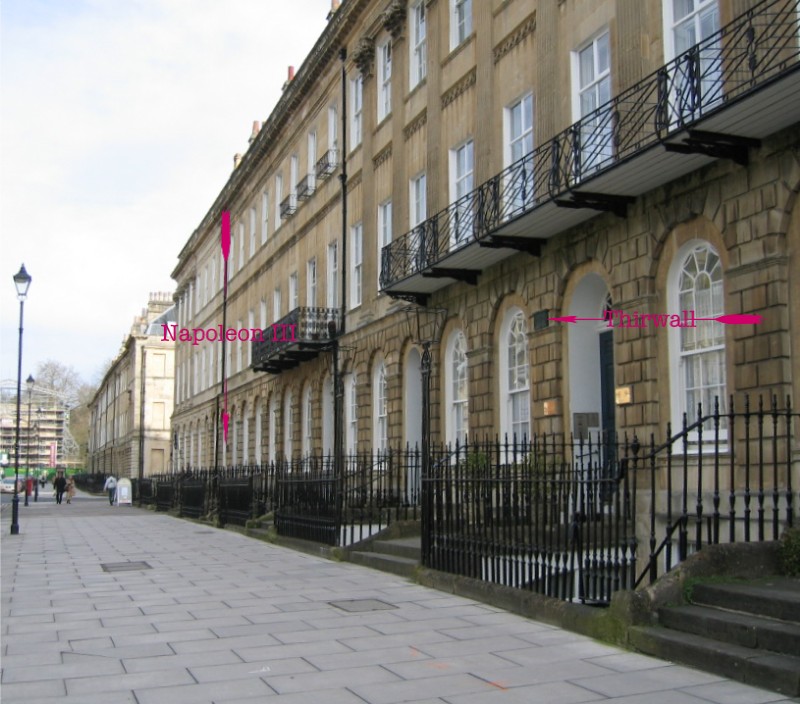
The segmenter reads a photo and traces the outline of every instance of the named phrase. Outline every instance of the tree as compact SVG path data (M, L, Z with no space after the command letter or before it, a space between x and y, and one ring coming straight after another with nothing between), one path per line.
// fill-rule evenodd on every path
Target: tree
M69 408L73 407L79 403L79 392L83 383L79 374L72 366L67 366L55 360L49 359L38 364L35 379L37 386L45 387L54 391Z

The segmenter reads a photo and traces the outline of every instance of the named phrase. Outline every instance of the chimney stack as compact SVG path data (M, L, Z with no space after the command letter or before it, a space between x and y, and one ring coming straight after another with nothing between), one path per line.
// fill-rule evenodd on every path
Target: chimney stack
M233 159L234 169L236 169L240 164L242 159L242 155L240 153L236 153L235 155L234 153Z
M326 20L330 21L334 15L339 9L341 4L340 0L331 0L331 9L327 16Z
M261 128L261 124L259 120L254 120L252 126L251 135L247 143L252 143L255 139L259 133Z
M295 70L294 66L289 65L288 68L288 74L287 81L282 85L282 90L285 91L289 85L294 79L295 75Z

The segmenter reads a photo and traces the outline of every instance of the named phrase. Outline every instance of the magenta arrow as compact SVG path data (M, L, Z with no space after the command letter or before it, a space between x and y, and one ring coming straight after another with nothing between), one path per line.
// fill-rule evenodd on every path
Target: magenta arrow
M695 318L696 321L714 321L726 324L738 325L755 324L760 324L762 321L762 316L759 314L730 314L728 315L723 315L711 318Z
M228 261L231 243L230 220L230 211L222 211L221 216L221 247L224 260L224 298L227 299L227 283ZM224 441L227 446L228 441L229 415L227 411L228 390L227 379L223 380L224 388L224 406L222 415L223 425Z
M604 321L608 318L583 318L575 316L561 316L563 317L548 318L549 321L556 322L574 323L578 321Z

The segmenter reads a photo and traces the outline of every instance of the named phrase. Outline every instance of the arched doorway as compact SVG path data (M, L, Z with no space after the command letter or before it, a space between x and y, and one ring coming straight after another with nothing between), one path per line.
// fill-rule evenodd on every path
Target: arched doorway
M611 309L611 301L608 289L603 279L597 273L589 273L583 277L576 287L571 302L569 315L596 320L580 321L569 325L569 358L570 428L576 441L594 438L602 431L612 442L616 432L615 417L615 388L613 331L604 320L606 311Z

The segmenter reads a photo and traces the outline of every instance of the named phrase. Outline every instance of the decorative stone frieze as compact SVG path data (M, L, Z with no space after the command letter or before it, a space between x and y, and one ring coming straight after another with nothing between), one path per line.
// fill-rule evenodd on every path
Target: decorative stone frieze
M425 109L416 117L404 127L403 132L405 140L407 140L422 127L427 123L427 109Z
M474 68L470 71L452 87L443 94L441 101L443 110L445 108L451 103L473 86L476 84L476 70Z
M534 32L536 28L536 12L534 11L493 49L493 53L494 63L497 63L528 36Z
M392 155L392 143L383 148L378 154L373 157L373 167L376 169L382 164L389 159Z

